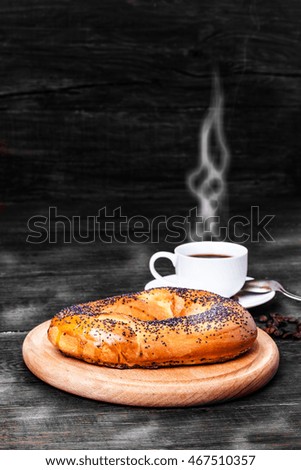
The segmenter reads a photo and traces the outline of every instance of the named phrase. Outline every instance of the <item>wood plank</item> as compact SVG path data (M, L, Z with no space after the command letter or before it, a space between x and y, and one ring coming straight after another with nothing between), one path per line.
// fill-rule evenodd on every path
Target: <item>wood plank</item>
M21 346L26 333L0 334L1 352L1 407L3 411L0 435L0 448L13 449L63 449L67 447L74 449L102 449L157 448L158 441L163 449L184 448L198 449L202 447L210 449L293 449L300 448L301 441L300 428L300 395L298 386L300 373L300 349L297 342L276 340L280 350L280 367L274 379L264 388L253 394L235 401L211 406L202 406L189 408L155 409L136 408L119 405L104 404L65 393L42 382L30 373L21 359Z
M114 184L123 189L134 187L142 180L158 185L169 179L178 185L184 175L194 168L197 156L197 137L199 126L209 105L212 85L212 74L215 64L219 65L225 96L225 120L226 134L232 154L230 181L254 182L253 193L260 187L261 193L299 191L300 167L298 156L300 152L299 132L300 124L300 59L299 28L300 4L295 0L291 0L284 13L281 1L274 2L271 12L265 3L245 9L243 5L234 7L226 1L218 7L207 2L200 8L198 2L192 2L189 7L182 2L154 6L147 3L131 4L115 0L113 9L105 2L90 2L87 6L76 0L71 11L66 2L54 3L51 11L45 0L38 4L32 0L26 5L2 3L0 8L3 25L0 49L3 64L0 72L1 146L1 201L37 200L43 195L51 199L78 198L85 193L99 198L99 186L107 188ZM267 21L267 15L278 21ZM234 185L237 194L240 188Z
M156 251L163 250L172 251L176 245L165 242L166 228L162 228L159 233L153 233L153 238L142 244L131 243L127 237L126 243L116 243L104 244L97 240L93 243L80 245L74 241L69 244L63 244L61 232L58 237L58 242L53 244L45 243L38 245L26 244L27 228L27 220L33 214L34 205L25 207L24 215L17 204L12 210L2 214L1 258L1 278L5 280L0 298L1 314L0 331L28 330L40 323L47 320L61 309L69 305L118 294L142 290L151 277L148 266L149 257ZM299 240L297 235L301 228L299 219L300 201L290 201L290 209L286 210L286 200L279 204L275 204L271 209L277 209L271 233L276 241L268 243L261 240L255 244L250 241L245 245L249 248L249 275L259 278L274 278L283 283L287 289L296 293L300 292L301 267L298 261ZM299 303L288 299L278 293L273 301L252 311L255 316L276 311L285 315L294 315L300 318ZM163 274L172 273L172 266L162 261L161 268ZM165 206L171 213L179 208L176 196L169 207ZM263 204L263 214L270 213L270 204ZM249 217L247 206L242 208L239 214ZM72 209L65 204L66 215L72 216ZM159 213L156 204L151 210L154 216ZM162 204L159 212L164 213ZM147 210L143 200L143 207Z

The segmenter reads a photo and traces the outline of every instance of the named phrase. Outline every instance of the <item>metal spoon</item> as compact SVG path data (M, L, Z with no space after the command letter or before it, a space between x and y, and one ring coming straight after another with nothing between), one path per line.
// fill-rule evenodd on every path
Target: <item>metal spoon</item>
M278 282L274 280L248 280L244 285L242 289L242 291L255 293L259 294L263 294L272 291L278 291L288 297L296 300L301 301L301 296L298 296L289 292Z

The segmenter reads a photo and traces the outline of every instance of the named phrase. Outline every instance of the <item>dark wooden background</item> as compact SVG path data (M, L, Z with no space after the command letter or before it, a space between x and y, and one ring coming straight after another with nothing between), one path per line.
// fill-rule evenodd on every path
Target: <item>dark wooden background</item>
M300 126L301 122L300 33L301 6L299 0L279 1L193 1L101 0L48 2L44 0L2 0L0 8L0 110L1 202L9 205L17 203L32 204L40 210L51 203L71 205L73 209L108 203L115 192L127 203L142 196L151 198L155 191L162 190L164 209L171 187L186 192L185 176L195 167L198 149L198 130L210 102L213 70L219 70L225 97L225 131L232 156L229 177L232 195L247 193L250 202L272 192L287 194L294 192L300 194Z
M197 202L187 189L186 176L197 164L199 127L210 105L213 73L218 69L225 98L225 132L231 155L227 180L229 197L228 214L249 214L251 205L259 205L262 213L277 215L271 227L275 243L250 243L250 275L273 277L286 282L287 288L301 292L300 276L301 116L301 4L299 0L204 1L96 0L79 1L0 0L0 337L3 349L1 389L5 415L1 448L98 448L126 448L133 445L133 436L140 439L139 448L174 447L199 448L200 420L206 423L206 441L202 441L203 448L240 448L248 445L254 448L301 448L299 429L295 413L300 403L295 358L300 356L300 342L279 342L287 371L282 369L275 387L238 404L196 410L152 411L102 405L95 416L95 404L54 390L32 377L22 362L21 345L27 332L66 305L142 288L149 279L148 258L158 249L170 249L161 236L160 243L104 245L100 243L63 245L61 238L57 244L29 245L26 241L28 219L37 214L47 215L49 206L56 206L60 215L96 215L99 208L106 206L109 211L120 205L125 216L139 214L152 218L158 215L186 214ZM282 313L300 315L299 304L278 299L269 309L280 309ZM95 439L94 428L105 422L104 433ZM63 413L65 421L54 421L57 413ZM223 429L222 443L215 429ZM241 435L232 432L237 426Z

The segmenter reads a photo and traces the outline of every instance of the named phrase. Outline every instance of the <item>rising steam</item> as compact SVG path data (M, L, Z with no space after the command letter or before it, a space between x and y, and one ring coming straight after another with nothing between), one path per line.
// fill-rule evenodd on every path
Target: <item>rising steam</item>
M198 167L189 174L187 183L190 191L197 199L197 215L203 219L203 227L202 232L210 232L214 237L217 233L218 229L218 222L213 222L208 219L217 216L221 216L221 211L227 195L226 176L229 160L229 154L223 130L223 97L218 76L214 75L214 91L209 110L200 128L199 137L199 146Z

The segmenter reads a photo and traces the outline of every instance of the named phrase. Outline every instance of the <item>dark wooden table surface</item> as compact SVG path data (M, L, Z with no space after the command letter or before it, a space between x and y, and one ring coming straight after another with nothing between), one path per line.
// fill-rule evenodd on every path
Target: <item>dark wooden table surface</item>
M150 449L155 448L174 449L301 449L300 419L301 415L300 377L301 373L301 342L293 339L275 339L280 351L281 358L279 372L266 387L245 398L212 406L202 406L185 409L150 409L108 404L71 395L47 385L31 374L23 362L21 348L26 334L38 324L48 319L64 306L119 293L142 289L149 280L148 261L151 254L161 248L172 250L173 246L165 243L162 236L160 243L126 244L51 244L33 245L26 243L26 221L31 209L23 211L13 224L9 215L2 217L3 231L1 250L1 360L0 390L1 394L1 416L0 447L7 449ZM276 215L271 229L275 242L249 243L250 263L249 274L256 277L269 277L279 279L292 291L301 292L301 276L300 201L291 201L289 209L285 202L271 205ZM301 318L299 303L277 294L271 302L251 310L257 322L260 315L276 312Z

